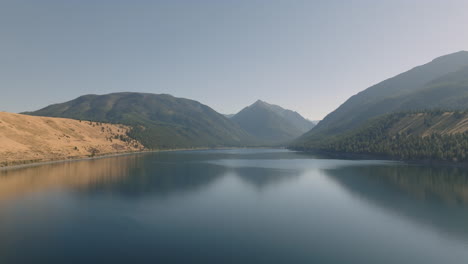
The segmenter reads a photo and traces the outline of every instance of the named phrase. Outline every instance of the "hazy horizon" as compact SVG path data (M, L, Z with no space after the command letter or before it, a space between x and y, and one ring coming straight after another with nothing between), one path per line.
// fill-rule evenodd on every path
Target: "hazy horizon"
M468 36L463 33L468 22L466 1L387 1L383 2L367 1L243 1L232 2L207 0L199 1L88 1L20 1L0 0L0 47L2 90L0 101L0 111L19 112L35 110L51 104L68 101L85 94L102 94L127 91L132 92L163 93L199 101L224 114L234 114L259 99L297 112L311 120L320 120L351 96L372 85L440 56L468 49Z

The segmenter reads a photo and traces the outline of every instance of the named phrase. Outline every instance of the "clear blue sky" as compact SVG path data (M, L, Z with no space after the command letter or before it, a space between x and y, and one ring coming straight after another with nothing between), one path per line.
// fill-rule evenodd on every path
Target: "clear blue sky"
M351 96L373 84L441 55L468 49L468 1L438 0L339 1L209 0L166 1L72 0L0 0L0 111L18 112L37 109L53 103L68 101L84 94L101 94L123 91L162 93L198 100L222 113L234 113L259 99L295 110L311 119L321 119Z

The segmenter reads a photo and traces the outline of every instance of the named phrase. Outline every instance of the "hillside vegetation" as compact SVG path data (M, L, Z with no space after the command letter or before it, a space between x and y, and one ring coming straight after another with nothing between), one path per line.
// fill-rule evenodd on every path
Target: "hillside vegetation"
M60 118L37 117L3 112L0 112L0 166L12 165L43 161L74 158L89 157L106 154L127 152L143 150L143 146L137 141L130 138L126 135L130 128L122 125L89 122Z
M304 150L313 149L327 152L342 153L367 154L376 155L397 159L412 160L434 160L464 162L468 162L468 112L462 112L431 111L432 112L397 113L386 115L375 119L369 122L364 126L344 134L328 138L320 143L316 142L312 142L296 147Z
M337 109L331 113L314 128L291 144L291 148L305 150L317 150L338 153L351 153L375 155L406 160L433 160L467 162L467 154L468 145L466 117L465 111L468 110L468 52L463 51L440 57L427 64L415 68L375 85L352 97Z
M353 96L338 108L323 119L316 127L296 141L293 146L309 145L314 142L319 142L331 136L339 135L363 125L372 118L385 114L406 111L415 111L439 109L464 110L468 108L468 52L463 51L440 57L426 64L412 69L375 85Z
M115 93L104 95L87 95L68 102L52 105L37 111L25 114L40 116L63 117L84 120L125 124L132 127L127 135L138 140L147 148L154 149L231 146L242 146L254 143L249 134L244 131L235 123L207 106L195 101L163 94L129 93Z

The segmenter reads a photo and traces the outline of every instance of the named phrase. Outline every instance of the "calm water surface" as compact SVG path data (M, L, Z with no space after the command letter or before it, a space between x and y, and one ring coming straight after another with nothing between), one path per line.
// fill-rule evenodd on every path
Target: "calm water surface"
M460 168L432 167L385 161L330 160L284 150L219 150L158 153L134 155L0 171L0 264L15 263L468 263L468 170Z

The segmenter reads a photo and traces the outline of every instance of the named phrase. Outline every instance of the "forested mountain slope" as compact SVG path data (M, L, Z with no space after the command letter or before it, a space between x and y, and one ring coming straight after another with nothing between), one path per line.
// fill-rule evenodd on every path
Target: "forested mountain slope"
M382 114L412 110L423 110L440 108L462 110L467 109L468 95L468 51L459 52L440 57L426 64L412 69L375 85L351 97L337 109L325 117L317 126L294 143L292 147L310 145L312 141L319 142L330 136L337 135L356 128L364 124L369 120Z
M192 100L174 97L170 95L162 94L134 93L114 93L105 95L85 95L71 101L46 107L37 111L25 113L30 115L56 117L62 117L85 120L126 124L133 127L129 135L138 140L148 148L153 149L206 147L235 146L241 146L252 144L251 136L240 128L237 124L207 106Z
M440 160L445 161L468 162L468 112L427 111L425 112L413 112L389 114L369 121L366 125L343 134L328 138L320 143L313 143L313 145L304 145L302 149L313 149L326 152L346 154L347 153L376 155L389 158L408 160Z

